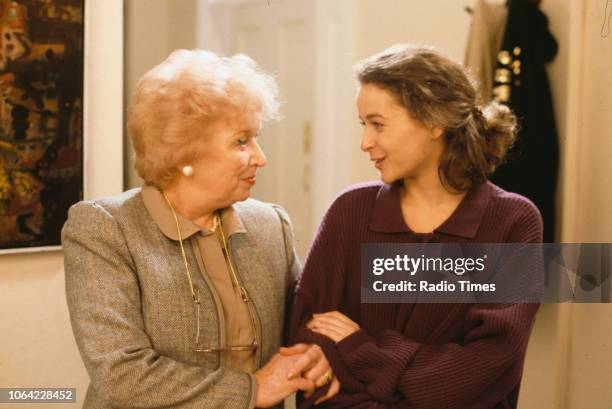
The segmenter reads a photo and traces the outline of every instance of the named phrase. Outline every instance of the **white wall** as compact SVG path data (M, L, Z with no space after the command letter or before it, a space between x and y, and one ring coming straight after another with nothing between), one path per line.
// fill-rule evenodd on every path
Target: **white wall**
M609 114L612 109L612 36L603 37L599 34L604 21L605 1L590 0L571 2L548 0L542 5L550 18L551 27L561 46L559 55L549 71L560 135L562 164L559 196L560 216L563 228L559 235L563 242L612 242L612 214L609 210L609 204L612 200L612 192L609 188L612 177L612 162L608 159L612 151L612 118ZM542 402L538 407L569 409L608 409L612 407L612 391L610 387L612 360L612 304L573 304L560 306L544 306L530 346L521 403L526 407Z
M196 43L196 0L127 0L125 4L125 108L126 111L133 91L140 77L147 71L163 61L173 50L180 48L193 49ZM140 186L142 182L133 168L133 151L126 131L125 136L125 189Z
M576 119L575 134L578 157L573 172L576 178L576 189L572 192L576 200L574 236L573 240L583 242L612 242L612 212L609 207L612 202L612 162L610 158L612 151L612 49L612 33L604 38L599 34L604 21L605 1L585 0L580 15L582 22L582 43L576 58L580 63L578 72L579 94L576 109L579 113ZM612 376L612 304L598 305L572 305L570 323L567 409L612 409L612 391L610 387Z
M582 241L605 242L612 242L612 213L609 208L612 201L612 162L610 158L612 151L612 78L612 34L602 38L600 32L604 18L605 2L596 0L586 0L583 15L584 22L583 43L580 49L582 53L579 57L581 64L580 78L581 82L579 102L580 113L577 133L580 143L578 147L579 153L577 166L579 182L578 190L575 194L577 199L577 214L578 220L576 232L577 239Z
M65 298L62 252L57 251L48 253L0 255L0 320L2 331L0 342L0 387L77 387L77 404L60 404L36 405L37 408L71 408L80 407L89 381L72 335ZM122 0L86 1L85 34L86 38L85 47L85 158L86 198L120 193L123 184L122 137L123 51L123 11ZM0 408L12 406L7 404L0 404Z

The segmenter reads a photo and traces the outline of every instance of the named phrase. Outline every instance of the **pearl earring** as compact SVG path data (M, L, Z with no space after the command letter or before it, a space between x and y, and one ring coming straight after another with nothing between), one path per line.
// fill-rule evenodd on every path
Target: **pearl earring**
M192 166L188 165L182 168L182 172L185 176L189 177L193 175L194 174L194 170Z

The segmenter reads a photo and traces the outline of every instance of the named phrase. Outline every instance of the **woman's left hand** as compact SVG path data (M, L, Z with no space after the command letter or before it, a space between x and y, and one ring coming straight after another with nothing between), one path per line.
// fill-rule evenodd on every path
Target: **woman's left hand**
M337 343L360 329L359 325L343 314L337 311L330 312L319 314L313 314L313 318L307 323L307 327L314 332L327 336Z

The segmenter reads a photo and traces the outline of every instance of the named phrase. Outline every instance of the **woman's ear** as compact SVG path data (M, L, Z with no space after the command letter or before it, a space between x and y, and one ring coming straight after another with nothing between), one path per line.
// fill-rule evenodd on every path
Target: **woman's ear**
M437 126L433 125L431 125L430 128L432 139L437 140L441 138L444 132L443 129Z

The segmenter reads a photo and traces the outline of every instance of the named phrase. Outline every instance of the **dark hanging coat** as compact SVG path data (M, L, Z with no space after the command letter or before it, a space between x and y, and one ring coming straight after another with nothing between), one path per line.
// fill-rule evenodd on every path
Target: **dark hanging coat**
M517 142L509 155L507 163L499 168L492 178L493 182L506 190L518 193L531 199L542 213L544 224L544 242L554 242L555 220L555 194L558 170L558 140L550 89L544 65L553 60L557 52L557 42L548 28L548 20L535 3L527 0L508 1L508 22L494 77L494 99L511 107L519 119L520 129Z

